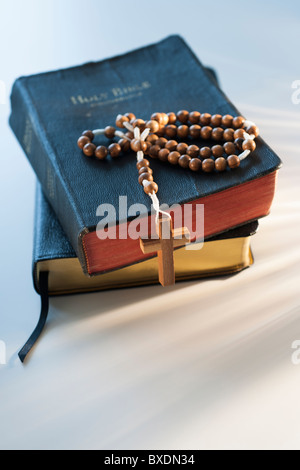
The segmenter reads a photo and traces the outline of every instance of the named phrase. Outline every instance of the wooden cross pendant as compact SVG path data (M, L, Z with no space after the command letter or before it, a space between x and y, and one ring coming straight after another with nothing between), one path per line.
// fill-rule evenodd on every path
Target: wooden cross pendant
M174 249L185 245L190 242L189 230L185 227L173 230L173 224L171 219L164 215L160 214L159 220L156 228L159 239L140 239L140 246L143 253L146 254L157 252L159 269L159 281L162 286L169 286L175 284Z

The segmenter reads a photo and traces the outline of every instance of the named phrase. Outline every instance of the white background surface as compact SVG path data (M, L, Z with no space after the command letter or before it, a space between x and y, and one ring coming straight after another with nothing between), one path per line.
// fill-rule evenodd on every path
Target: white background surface
M0 242L1 258L0 281L0 338L7 344L7 366L0 365L0 449L135 449L140 448L203 449L300 449L300 367L292 364L292 342L300 338L299 307L300 256L299 239L299 183L300 105L292 105L292 81L299 79L300 8L298 1L232 1L220 2L152 0L147 8L141 1L52 0L0 1L0 79L6 83L7 97L15 77L105 58L159 40L171 33L181 33L204 63L217 68L224 90L247 117L257 122L264 137L284 161L272 214L261 222L260 230L253 242L256 265L236 277L183 284L166 290L154 287L52 299L48 327L26 367L20 364L15 353L32 331L39 316L40 300L32 288L31 267L35 176L7 125L9 102L0 106L1 159L0 184Z

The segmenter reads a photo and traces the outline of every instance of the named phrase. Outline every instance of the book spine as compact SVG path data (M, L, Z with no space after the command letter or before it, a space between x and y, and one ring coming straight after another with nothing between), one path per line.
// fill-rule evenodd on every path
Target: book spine
M38 191L38 182L36 185L35 202L34 225L34 234L33 247L32 270L32 274L34 287L37 293L40 294L40 288L39 281L37 273L37 266L39 258L40 245L41 231L41 192Z
M85 273L87 273L87 265L82 243L83 229L84 225L77 212L75 203L69 190L68 186L61 173L57 164L55 153L47 137L47 133L40 119L29 92L26 86L26 79L20 78L14 84L11 96L11 108L12 110L9 122L11 127L24 151L40 182L47 198L53 208L79 259Z

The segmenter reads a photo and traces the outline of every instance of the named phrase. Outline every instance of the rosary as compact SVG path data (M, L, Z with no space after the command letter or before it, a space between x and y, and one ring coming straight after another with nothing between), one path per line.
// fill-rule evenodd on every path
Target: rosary
M161 210L157 195L158 185L154 182L153 175L149 160L144 155L196 172L210 173L215 172L220 173L238 168L241 162L249 156L256 148L255 138L259 135L259 128L252 122L247 120L241 116L237 116L203 113L196 111L190 112L182 110L177 113L153 113L149 122L138 118L132 113L117 116L116 127L108 126L104 129L88 130L83 132L78 141L78 146L88 158L94 157L99 160L104 160L109 155L113 158L117 158L122 154L132 151L137 154L138 181L152 201L153 206L156 212L156 223L159 240L140 239L141 250L146 254L157 252L159 265L159 281L164 286L175 284L175 275L173 249L184 245L190 241L187 227L173 230L171 215ZM119 137L118 143L113 142L107 147L102 145L96 146L93 142L96 137L104 134L109 140ZM205 146L200 148L196 145L189 145L185 142L189 137L194 140L212 140L217 143L211 147Z

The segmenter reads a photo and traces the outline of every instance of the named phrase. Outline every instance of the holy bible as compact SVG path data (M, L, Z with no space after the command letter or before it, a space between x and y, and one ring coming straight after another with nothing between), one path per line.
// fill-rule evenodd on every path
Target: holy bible
M146 119L154 112L166 112L184 109L204 112L236 115L240 114L220 89L216 82L182 39L178 36L172 36L156 44L116 57L99 62L19 79L15 82L11 97L12 111L10 123L41 183L46 196L54 210L78 258L84 273L90 276L112 272L152 258L154 254L143 254L138 241L130 238L99 240L96 230L99 219L96 209L102 204L109 204L118 209L120 195L127 197L128 206L141 202L150 210L150 201L137 182L136 159L133 153L115 160L111 159L101 162L85 158L77 146L77 140L84 129L102 128L114 124L117 115L132 111L137 117ZM258 148L236 170L210 174L196 173L155 160L151 164L159 190L159 201L170 206L174 204L204 204L204 235L206 239L262 217L269 213L274 194L277 171L281 161L260 137L256 140ZM117 212L117 220L107 220L121 227L129 222L119 217Z

